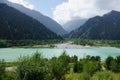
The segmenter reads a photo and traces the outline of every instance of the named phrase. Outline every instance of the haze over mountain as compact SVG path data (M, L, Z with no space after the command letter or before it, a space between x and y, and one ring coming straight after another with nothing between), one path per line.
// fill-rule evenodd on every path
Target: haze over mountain
M120 12L116 11L112 10L114 11L109 12L109 13L102 16L101 17L99 16L94 17L89 19L87 22L77 29L72 31L69 35L70 38L77 38L92 39L104 39L115 40L119 40L120 38L120 34L119 36L120 32Z
M43 25L43 24L36 20L21 12L16 9L13 8L8 6L8 5L1 3L0 4L0 39L15 40L33 39L36 40L51 39L58 39L62 37L60 37L50 30Z
M83 25L87 20L85 19L74 19L72 20L71 20L63 25L63 27L67 32L71 32L71 31L76 29L80 27L79 26Z
M48 17L41 14L41 13L34 10L29 10L31 9L26 8L21 5L9 2L6 0L0 0L1 3L5 3L10 6L15 8L20 11L28 15L29 16L30 16L35 19L39 21L39 22L43 24L49 29L59 35L62 35L67 34L67 31L64 30L60 24L59 24L55 21Z

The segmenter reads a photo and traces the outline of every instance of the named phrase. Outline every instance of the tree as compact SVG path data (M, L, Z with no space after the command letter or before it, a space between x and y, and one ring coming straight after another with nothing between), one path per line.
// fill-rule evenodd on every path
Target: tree
M83 64L83 69L82 76L81 76L83 80L90 80L91 76L93 76L93 75L97 70L98 66L97 66L96 62L92 61L88 61Z
M64 80L65 79L64 75L66 74L69 69L69 65L70 57L65 53L67 52L64 52L57 58L52 59L51 63L52 65L51 64L52 72L52 73L55 79L58 80Z
M74 56L74 66L73 70L74 72L78 72L78 68L79 66L78 62L78 58L75 54Z
M116 57L116 61L117 67L116 65L117 69L117 72L120 72L120 56L118 56Z
M42 55L36 52L32 57L27 57L21 58L19 62L17 63L19 63L17 71L18 75L18 80L48 80L49 79L48 76L49 72L49 68L46 64L45 59L41 56Z
M4 80L3 79L5 75L5 65L4 60L0 60L0 80Z
M78 62L75 62L74 65L73 71L76 72L78 72L78 65L79 67Z
M113 73L110 71L99 71L101 72L96 72L96 80L114 80Z
M112 60L112 71L115 72L120 72L120 56L117 56L114 60L113 62Z
M111 70L113 65L112 63L114 60L115 59L111 56L110 56L106 59L105 63L106 61L106 69Z

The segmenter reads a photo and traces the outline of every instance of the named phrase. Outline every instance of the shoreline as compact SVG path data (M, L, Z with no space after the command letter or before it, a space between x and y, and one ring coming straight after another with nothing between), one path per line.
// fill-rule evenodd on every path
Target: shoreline
M96 46L84 45L86 46L74 44L72 41L68 41L68 42L61 43L53 44L39 45L25 46L19 46L7 47L8 48L47 48L60 49L87 49L97 47L103 47L101 46ZM106 47L113 47L111 46L103 46Z
M92 48L92 46L86 45L85 46L73 44L72 42L66 42L68 43L64 43L54 44L55 48L62 49L85 49Z

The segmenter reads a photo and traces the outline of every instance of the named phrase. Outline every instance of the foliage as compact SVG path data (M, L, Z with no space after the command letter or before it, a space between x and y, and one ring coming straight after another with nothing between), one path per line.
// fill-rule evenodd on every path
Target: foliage
M40 53L36 52L33 56L29 57L30 56L25 57L21 57L17 63L7 63L7 65L6 66L4 60L1 60L0 63L0 80L67 80L75 80L73 79L79 80L77 79L84 80L113 80L115 76L116 72L120 72L120 56L117 56L114 58L110 56L106 59L105 64L106 64L105 68L108 70L105 70L105 71L101 69L101 66L104 66L101 63L101 58L98 56L90 56L88 55L82 59L78 60L78 57L75 55L71 57L68 56L65 51L60 55L61 56L50 58L52 59L47 59L43 57L42 56ZM5 67L8 66L14 66L14 64L17 68L16 72L13 72L5 71ZM118 74L116 80L119 79ZM73 76L73 75L77 77L76 78L74 77Z
M90 80L90 79L93 75L94 73L101 70L101 66L100 61L101 63L100 58L99 56L95 56L97 57L87 55L85 58L81 59L80 60L80 61L76 63L75 61L74 66L74 72L81 72L82 73L80 79L83 80Z
M28 39L35 40L40 40L55 39L61 39L61 37L53 32L47 28L43 24L23 13L11 7L10 7L5 4L0 4L0 39L11 40L24 40Z
M79 65L78 62L78 58L75 54L73 58L74 58L74 66L73 70L74 72L78 72L79 70L78 69Z
M64 41L60 39L57 39L53 40L0 40L0 47L25 47L26 46L31 47L35 45L48 45L49 43L50 47L55 47L51 44L59 43L57 42L62 42Z
M83 70L81 78L84 80L90 80L90 79L97 70L98 72L98 65L94 62L91 61L87 61L83 66Z
M49 80L47 79L51 80L55 79L57 80L61 80L61 79L63 80L65 77L64 76L67 72L69 69L69 65L68 67L69 63L69 56L65 53L67 52L63 52L63 54L62 54L57 58L53 58L50 60L43 58L38 52L36 53L31 57L25 57L20 59L17 71L18 75L18 79L21 80Z
M69 56L65 53L67 52L62 52L64 53L57 58L52 59L51 62L52 66L51 64L52 72L52 73L55 79L58 80L64 80L65 79L64 75L66 74L69 69Z
M0 60L0 80L4 80L3 79L5 75L5 65L4 60Z
M46 65L45 59L40 55L42 54L36 53L32 56L34 57L27 57L20 59L17 71L18 75L18 80L41 80L39 79L44 80L46 80L48 72L47 74L48 70L49 67Z
M106 69L111 70L114 72L120 72L120 56L116 56L115 58L111 57L108 57L106 60Z
M95 76L96 78L96 80L114 80L113 73L109 71L103 71L105 72L99 71L101 72L97 72Z
M88 45L93 46L95 44L90 40L85 39L87 40L80 39L82 40L75 40L74 43L77 44L84 45L82 46Z
M106 69L111 70L112 68L112 64L113 66L112 62L113 64L114 58L111 56L110 56L106 59L105 63L106 61Z
M71 40L75 43L73 44L81 45L86 46L84 45L95 46L109 46L116 47L120 47L120 40L97 40L83 39L73 39Z
M104 15L105 16L96 16L92 18L88 19L88 21L85 21L87 22L75 30L72 31L69 35L70 38L74 38L87 39L93 39L104 40L108 39L106 40L120 40L120 34L119 36L120 30L120 26L119 28L120 24L119 25L120 21L120 12L114 11L113 11L109 13Z
M74 72L84 72L84 70L86 70L90 68L91 70L94 69L94 71L93 72L101 70L101 61L99 56L94 57L94 56L89 56L89 55L86 56L87 57L79 60L79 62L76 61L74 62ZM90 66L94 68L90 68ZM85 67L88 67L88 68ZM94 67L95 67L95 70ZM89 65L91 65L89 66ZM87 66L88 65L88 66ZM85 68L85 69L84 68ZM88 71L89 71L89 70Z
M17 76L16 78L17 74L15 72L11 72L7 71L5 74L5 76L3 80L17 80Z

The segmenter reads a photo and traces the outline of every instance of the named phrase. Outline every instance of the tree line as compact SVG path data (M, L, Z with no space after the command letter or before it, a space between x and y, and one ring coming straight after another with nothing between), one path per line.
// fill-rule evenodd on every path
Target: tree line
M120 47L120 40L97 40L83 39L73 39L74 44L81 45L86 46L84 45L97 46L107 46L116 47Z
M51 44L51 45L56 43L60 43L61 42L62 44L63 40L59 39L49 40L6 40L0 39L0 48L11 47L16 47L29 46L31 47L35 45L44 45Z

